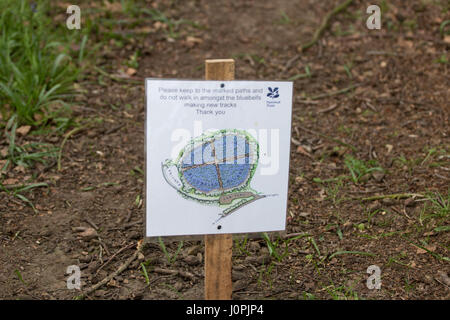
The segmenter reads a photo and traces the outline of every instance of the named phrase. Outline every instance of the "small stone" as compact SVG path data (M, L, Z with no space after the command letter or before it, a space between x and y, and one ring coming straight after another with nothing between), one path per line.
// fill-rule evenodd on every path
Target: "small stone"
M259 251L261 247L259 243L256 241L250 241L248 245L249 247L249 251L255 252Z
M247 286L247 284L245 280L240 280L236 281L233 285L233 291L239 291L245 289Z
M179 282L178 282L174 284L174 289L178 291L181 291L184 287L183 283Z
M185 263L191 266L194 266L199 264L200 263L198 258L197 256L189 255L187 256L183 259Z
M138 260L141 261L145 260L145 257L143 253L141 252L139 252L138 255Z
M233 270L232 275L232 280L235 281L241 280L247 278L247 276L244 272L236 271Z
M413 198L409 198L405 200L405 206L407 207L411 207L416 205L414 204L416 204L414 199Z
M86 228L83 232L79 233L79 235L82 239L86 241L96 238L98 235L96 230L92 228Z
M107 291L105 290L96 290L95 292L95 296L97 297L101 297L106 295Z
M385 173L381 171L373 171L371 175L372 175L372 176L377 182L381 182L383 179L385 175Z
M445 283L448 286L450 286L450 279L446 272L442 271L438 271L438 275L441 281Z
M199 252L201 248L199 245L195 245L193 246L192 246L188 248L186 253L188 254L186 255L197 255L198 251Z
M308 212L300 212L298 215L301 217L306 217L310 215L310 213Z
M20 135L24 136L29 133L29 132L31 128L31 126L27 125L26 126L22 126L17 129L16 132L17 133Z

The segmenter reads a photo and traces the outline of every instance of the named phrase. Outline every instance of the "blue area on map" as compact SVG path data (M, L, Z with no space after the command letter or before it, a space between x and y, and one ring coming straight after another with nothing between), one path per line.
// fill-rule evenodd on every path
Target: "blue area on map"
M216 158L218 159L218 163L237 164L249 164L249 156L243 157L244 155L249 154L249 150L250 148L249 144L244 137L232 135L227 135L220 138L217 138L214 142L216 153Z
M242 185L249 177L253 155L250 155L250 145L244 136L230 135L224 135L217 137L212 142L207 142L194 148L183 157L181 166L184 169L183 174L187 182L193 187L199 191L205 193L220 189L227 190ZM218 169L220 174L220 180L217 171Z
M182 161L182 166L183 168L195 165L199 165L205 163L214 162L214 158L212 150L212 146L210 143L206 143L193 149L188 155L184 156L183 160Z
M184 176L188 183L196 189L203 192L209 192L216 189L220 188L217 172L215 165L207 165L205 166L195 167L191 169L186 169L184 172Z
M250 170L250 164L219 164L219 169L223 188L226 189L232 188L240 185L245 182L248 177Z

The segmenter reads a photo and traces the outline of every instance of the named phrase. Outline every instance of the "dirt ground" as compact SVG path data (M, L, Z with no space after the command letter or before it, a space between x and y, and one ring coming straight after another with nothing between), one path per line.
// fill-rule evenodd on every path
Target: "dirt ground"
M333 19L318 44L303 52L299 48L310 39L326 14L337 1L246 1L187 1L135 1L144 8L156 8L170 18L167 22L153 21L142 10L127 16L119 4L100 7L85 1L79 5L97 25L89 37L93 56L85 78L77 84L78 94L73 104L73 118L86 125L69 136L63 148L60 172L55 160L47 166L39 165L27 171L11 170L2 178L23 181L30 178L50 184L49 188L35 188L26 194L37 210L8 193L0 192L0 299L71 299L81 293L66 287L68 265L81 266L82 289L86 289L115 271L135 252L136 244L143 236L144 214L144 118L145 112L144 77L203 79L204 60L212 58L235 58L237 79L285 80L295 76L287 235L277 241L279 257L270 254L266 241L259 239L236 241L233 251L233 299L450 299L449 232L449 100L449 37L441 34L440 27L449 17L447 1L392 1L382 10L382 30L368 30L365 26L367 1L356 1ZM166 253L159 244L149 244L125 271L85 298L90 299L203 299L203 244L196 241L185 241L177 254L178 242L166 244ZM350 156L368 167L381 167L383 171L372 171L352 181L346 159ZM380 266L382 283L380 290L367 289L367 268L372 265ZM18 141L41 141L61 145L64 135L35 135L31 132ZM55 23L64 23L64 11L55 7ZM140 53L133 68L126 65L136 51ZM8 145L6 141L0 141L0 150ZM296 235L306 235L286 241Z

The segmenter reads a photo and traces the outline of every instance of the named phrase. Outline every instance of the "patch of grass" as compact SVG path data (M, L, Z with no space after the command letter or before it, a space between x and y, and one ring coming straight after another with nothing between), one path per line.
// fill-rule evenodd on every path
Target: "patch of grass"
M389 257L388 261L385 265L389 267L392 266L394 263L404 267L410 268L410 265L407 263L410 261L404 261L409 259L408 258L407 254L404 251L399 254L395 256L391 257Z
M154 21L161 22L165 28L164 27L164 31L169 38L176 39L180 36L178 30L179 25L188 23L189 24L195 25L195 23L184 19L176 20L167 16L165 13L157 9L153 8L147 9L149 8L140 8L139 10L143 13L147 14Z
M405 236L403 236L403 238L414 246L423 250L430 254L437 259L441 261L443 261L450 262L450 258L434 252L425 247L426 244L421 245L410 240Z
M295 240L309 235L305 234L299 235L291 238L285 239L283 239L278 236L276 240L272 240L267 233L263 233L262 236L265 241L269 251L270 256L274 257L278 262L281 262L289 253L289 243Z
M127 66L131 68L138 69L139 65L138 60L140 54L139 51L135 51L129 58L129 59L126 63Z
M364 177L370 173L375 171L379 171L384 172L383 168L378 166L376 161L372 160L365 162L361 160L355 158L349 155L348 154L345 158L344 162L350 172L352 181L357 185L362 179Z
M333 284L325 288L326 290L330 295L333 300L359 300L359 298L358 294L352 287L348 287L344 285L338 286L337 287Z
M275 265L273 262L267 265L263 265L260 270L259 273L258 281L258 285L261 285L264 277L266 279L270 289L272 289L273 281L272 276L272 272L275 266Z
M147 287L150 283L148 273L146 267L147 266L143 263L141 263L142 272L146 281Z
M407 30L414 31L418 28L418 25L416 19L407 19L402 22L402 27L406 28Z
M353 78L353 75L351 71L353 67L353 62L349 62L345 64L344 65L343 67L348 77L351 79Z
M450 25L450 20L446 20L442 22L440 26L440 35L442 36L450 34L450 30L445 30L447 25Z
M434 231L439 233L440 232L446 232L450 231L450 225L447 225L445 226L436 227L434 230Z
M309 66L307 65L304 67L305 73L298 74L293 76L287 79L290 81L292 81L304 78L311 78L312 76L312 74Z
M180 242L175 252L172 254L169 253L161 237L159 237L158 241L161 248L169 264L173 264L176 260L176 259L182 248L184 243L185 242L181 241Z
M278 19L277 23L282 25L286 25L291 23L291 20L285 11L281 10L280 12L280 16L281 16L279 20Z
M372 256L376 256L376 254L371 253L367 252L357 251L337 251L329 256L328 259L332 260L331 259L334 257L338 255L348 254L357 255Z
M338 180L334 183L328 183L328 185L326 191L328 198L332 201L334 205L338 205L342 200L342 197L339 197L339 193L342 187L343 187L343 183L342 180Z
M438 58L434 60L435 63L444 64L449 64L449 61L446 54L445 53L443 54Z
M393 163L397 165L400 165L407 168L404 170L408 170L409 175L413 175L412 174L413 169L421 163L421 159L417 158L418 159L408 159L403 155L393 159Z
M303 295L303 299L306 300L315 300L316 298L316 296L315 295L304 291L302 294Z
M20 282L21 282L26 285L28 284L24 281L24 280L19 270L17 268L14 272L18 278Z
M241 255L246 255L246 256L250 255L249 251L247 249L248 242L248 238L247 235L242 239L236 239L235 242L235 246L238 251L240 254Z
M5 165L1 168L3 172L10 166L23 166L25 169L33 166L36 161L44 164L47 164L51 159L56 158L58 149L49 144L35 142L29 143L19 146L17 143L16 131L18 126L17 115L13 115L9 120L6 125L4 133L8 146Z
M48 187L48 183L35 183L27 185L20 185L11 187L10 185L4 186L0 181L0 189L22 201L31 207L36 214L37 211L32 202L24 195L23 194L24 192L29 191L36 188L44 187Z
M73 92L73 82L77 79L80 69L71 56L68 47L68 40L67 31L63 25L55 29L51 19L48 15L49 1L39 1L34 11L27 0L2 0L0 4L0 105L4 106L1 111L5 120L17 113L18 124L40 125L57 116L61 110L60 103L69 97ZM85 41L81 45L79 60L83 58Z
M426 194L424 207L419 216L419 221L421 225L426 224L428 220L437 219L437 223L443 222L447 222L450 212L450 191L449 189L446 196L445 196L438 192Z
M407 292L411 292L415 290L415 284L412 282L407 278L404 279L405 283L405 291Z

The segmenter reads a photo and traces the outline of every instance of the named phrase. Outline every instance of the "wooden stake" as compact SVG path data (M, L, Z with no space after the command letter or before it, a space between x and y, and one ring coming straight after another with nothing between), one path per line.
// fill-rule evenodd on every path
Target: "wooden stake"
M232 247L233 243L231 234L223 234L219 235L205 235L205 300L230 300L232 296L232 279L231 275L232 269ZM218 59L214 60L205 60L205 80L234 80L234 68L235 64L233 59Z

